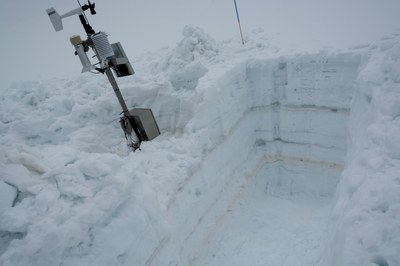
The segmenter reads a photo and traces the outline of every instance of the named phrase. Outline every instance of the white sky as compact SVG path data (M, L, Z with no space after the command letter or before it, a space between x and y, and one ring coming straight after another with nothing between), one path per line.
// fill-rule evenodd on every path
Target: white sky
M257 28L263 28L266 33L279 39L280 43L294 45L305 49L309 46L326 46L336 48L346 48L350 46L373 42L383 36L394 32L400 28L400 0L237 0L242 26L245 34ZM129 57L132 58L146 51L155 50L164 46L174 46L182 37L181 33L185 25L199 26L217 40L236 38L240 42L233 0L119 0L113 1L93 0L96 4L97 15L92 16L87 12L90 23L96 31L101 30L111 34L110 42L120 41ZM44 10L52 6L61 14L78 7L76 0L0 0L0 48L1 62L0 86L5 86L14 81L33 79L42 79L80 72L81 66L78 58L73 55L74 50L69 41L70 36L77 33L84 37L84 32L77 17L64 19L64 31L55 32Z

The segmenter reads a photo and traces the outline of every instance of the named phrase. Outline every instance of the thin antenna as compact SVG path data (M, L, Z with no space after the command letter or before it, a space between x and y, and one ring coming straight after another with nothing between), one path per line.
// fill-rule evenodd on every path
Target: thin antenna
M237 17L238 23L239 28L242 42L243 46L244 45L244 41L243 37L242 30L240 22L239 15L237 7L236 0L234 0L234 3Z

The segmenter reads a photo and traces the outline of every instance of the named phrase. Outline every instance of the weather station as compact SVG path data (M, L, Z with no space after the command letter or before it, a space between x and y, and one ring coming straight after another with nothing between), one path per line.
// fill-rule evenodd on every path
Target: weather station
M129 110L119 88L114 73L118 78L132 75L135 73L126 55L124 50L119 42L110 44L106 32L95 32L89 23L85 11L89 10L91 15L96 15L95 4L89 1L84 6L78 1L79 7L66 13L61 15L53 8L46 9L46 11L54 28L57 32L63 29L62 19L77 15L87 35L87 39L83 40L79 35L70 36L70 40L75 49L75 53L79 58L82 65L82 73L86 72L101 73L106 75L116 95L122 110L120 119L120 123L125 135L127 141L127 145L134 151L138 149L143 141L150 141L160 135L160 131L151 109L143 108L134 108ZM87 53L91 48L98 61L94 65L90 60Z

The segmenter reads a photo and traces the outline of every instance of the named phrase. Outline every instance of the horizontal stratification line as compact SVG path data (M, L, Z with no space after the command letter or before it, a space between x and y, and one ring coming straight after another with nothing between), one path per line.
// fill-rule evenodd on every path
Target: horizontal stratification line
M334 146L328 146L319 144L309 143L303 143L291 141L285 140L281 138L275 138L277 139L269 140L264 140L265 142L265 144L272 144L275 142L279 142L285 144L303 146L307 146L305 147L313 146L324 149L334 150L346 152L346 149L342 149L338 147Z
M264 160L265 164L271 163L270 164L281 162L282 162L286 164L294 163L298 163L312 165L317 165L339 171L343 171L344 167L342 164L332 162L315 160L303 158L303 157L290 156L274 155L264 155Z
M277 107L282 108L280 109L295 110L304 110L310 112L321 112L338 113L350 115L350 108L336 107L325 106L309 105L297 105L291 104L287 105L276 102L277 103L272 103L268 105L254 106L250 107L250 112L255 111L259 111L268 110L275 111Z

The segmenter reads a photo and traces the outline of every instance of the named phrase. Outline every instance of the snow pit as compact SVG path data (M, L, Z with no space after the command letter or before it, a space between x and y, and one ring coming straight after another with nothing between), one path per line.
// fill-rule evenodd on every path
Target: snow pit
M182 265L315 265L322 254L323 238L328 226L330 203L344 166L347 144L347 123L360 60L360 56L348 54L329 56L321 54L271 60L251 60L227 73L228 79L222 79L218 94L213 96L210 103L203 107L202 127L208 127L210 132L209 140L219 140L202 164L201 168L180 191L169 211L172 217L179 217L183 214L182 220L173 231L179 231L174 241L185 244L178 246ZM196 199L192 200L191 194L196 194Z

